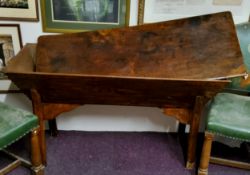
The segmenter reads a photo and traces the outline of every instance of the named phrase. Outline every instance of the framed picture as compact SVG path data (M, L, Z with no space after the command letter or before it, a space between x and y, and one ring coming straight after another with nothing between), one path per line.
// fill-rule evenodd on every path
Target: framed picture
M128 25L129 21L130 0L43 0L41 2L43 29L44 32L56 32L60 33L84 31L95 30L112 28L116 28Z
M19 52L23 45L22 46L22 41L21 37L20 28L19 24L0 24L0 79L4 79L6 78L2 70L7 64L8 66L9 61Z
M244 16L243 1L247 0L139 0L138 13L138 24L140 25L146 23L165 21L183 18L201 15L220 12L225 11L230 11L234 17L240 17Z
M38 8L38 4L37 0L0 0L0 20L7 20L26 21L39 21Z

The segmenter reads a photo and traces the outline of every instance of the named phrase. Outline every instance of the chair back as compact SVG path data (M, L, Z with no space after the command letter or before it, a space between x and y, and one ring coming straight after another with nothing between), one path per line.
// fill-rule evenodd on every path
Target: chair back
M248 74L250 74L250 21L245 23L238 24L236 25L237 35L239 42L244 61L245 66ZM232 78L232 82L229 86L228 88L233 89L242 90L250 92L250 75L249 75L247 79L241 78Z

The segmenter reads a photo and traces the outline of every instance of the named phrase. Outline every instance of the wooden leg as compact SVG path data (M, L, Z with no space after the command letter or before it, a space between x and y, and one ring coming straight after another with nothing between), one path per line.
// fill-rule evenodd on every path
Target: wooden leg
M45 125L44 121L40 121L39 124L40 122L40 126L39 139L40 143L41 147L40 145L41 155L42 163L45 165L47 165L46 154L46 145L45 130Z
M48 120L49 127L49 131L51 136L56 137L58 135L58 131L57 126L56 119L50 119L52 120Z
M178 130L178 134L181 135L185 135L186 125L186 124L179 123Z
M36 175L44 175L44 165L42 163L41 156L41 152L39 138L39 130L41 129L36 129L32 131L31 136L31 159L33 174Z
M213 134L206 132L205 135L205 137L202 150L201 158L199 167L198 171L198 175L207 175L208 173L208 168L210 157L212 144L213 138L214 137Z
M186 144L187 140L186 133L185 135L186 124L190 124L192 120L191 120L193 117L192 112L193 114L193 109L185 108L164 108L163 111L164 114L168 116L174 116L179 122L178 132L179 140L183 150L184 158L185 163L187 160L187 148Z
M184 165L187 160L187 145L186 147L187 143L187 139L185 131L186 129L186 124L179 123L178 130L178 136L180 144L182 148L184 160Z
M190 126L190 130L188 138L188 146L187 159L186 168L189 169L193 169L195 165L196 150L197 140L199 128L200 119L201 117L204 104L204 97L200 96L199 95L196 99L191 121Z
M15 161L8 165L2 168L1 167L0 174L0 175L4 175L10 172L15 169L19 166L21 165L21 161L19 160L15 160Z
M45 133L45 128L44 119L43 114L44 116L44 111L43 104L42 104L40 95L37 91L36 89L32 89L31 92L32 101L33 105L33 110L34 114L38 116L39 120L40 129L39 136L40 137L39 139L40 143L41 155L43 165L45 165L47 164L46 159L46 150Z

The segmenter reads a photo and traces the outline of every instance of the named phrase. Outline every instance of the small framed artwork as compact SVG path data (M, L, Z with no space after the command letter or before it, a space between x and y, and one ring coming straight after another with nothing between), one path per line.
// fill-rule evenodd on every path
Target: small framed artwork
M44 32L55 32L60 33L75 32L95 30L114 28L122 27L128 25L129 21L130 0L43 0L41 2L43 29Z
M138 13L138 25L146 23L159 22L172 20L202 15L221 12L226 11L230 11L234 17L244 16L243 4L243 0L139 0Z
M20 28L19 24L0 24L0 79L4 79L6 78L2 70L7 64L8 66L9 61L19 52L22 47L22 41L21 37Z
M25 21L39 21L38 8L38 4L37 0L0 0L0 20L6 20Z

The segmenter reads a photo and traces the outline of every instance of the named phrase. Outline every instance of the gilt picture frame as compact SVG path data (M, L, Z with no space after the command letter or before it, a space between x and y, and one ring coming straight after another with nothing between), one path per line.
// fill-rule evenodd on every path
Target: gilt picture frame
M43 26L43 32L49 32L64 33L73 32L90 31L104 29L117 28L129 25L130 4L130 0L42 0L41 3L41 7Z
M138 23L137 21L138 25L142 25L144 22L144 12L145 4L145 0L139 0L138 3L138 18L137 19Z
M38 6L38 1L36 0L22 0L14 1L4 0L0 0L0 20L27 21L33 22L35 21L39 21Z

